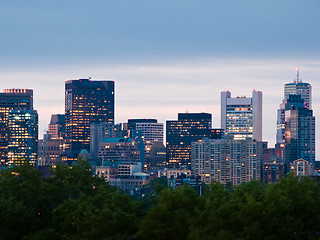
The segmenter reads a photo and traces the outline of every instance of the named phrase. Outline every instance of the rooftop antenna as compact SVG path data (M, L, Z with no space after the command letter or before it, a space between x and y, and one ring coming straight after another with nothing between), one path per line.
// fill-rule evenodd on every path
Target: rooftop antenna
M189 110L187 106L186 109L186 113L189 113Z

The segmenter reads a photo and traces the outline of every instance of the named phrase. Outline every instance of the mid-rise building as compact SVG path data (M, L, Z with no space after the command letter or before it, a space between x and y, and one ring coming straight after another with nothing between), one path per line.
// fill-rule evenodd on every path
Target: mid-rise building
M208 113L178 113L178 120L170 121L166 121L166 152L167 164L168 168L179 168L182 166L186 166L190 169L191 163L191 143L199 140L205 137L211 136L211 122L212 116Z
M36 111L30 110L11 110L8 115L8 163L9 166L16 165L20 165L26 162L28 162L36 167L37 162L38 136L38 115Z
M105 165L113 166L117 166L120 164L133 164L137 162L141 162L140 155L140 150L138 149L138 145L136 141L134 139L130 138L106 138L102 140L98 154L99 159L101 159L104 166Z
M9 113L13 110L33 110L33 89L5 89L0 95L0 165L6 165L8 162L8 139L9 135L8 128L8 119Z
M294 173L297 176L312 176L314 171L314 164L311 162L300 158L294 161L290 164L290 171Z
M157 142L163 143L163 135L164 137L163 128L163 123L150 123L146 122L144 123L136 123L136 131L140 131L142 136L145 147L145 157L147 157L149 155L152 145Z
M280 178L285 176L285 167L284 163L279 161L279 159L275 158L270 160L266 162L263 162L262 175L262 182L265 184L275 183L279 182Z
M263 156L264 143L253 139L239 140L234 140L231 138L227 138L216 140L205 138L200 141L192 143L192 163L191 168L194 175L201 177L201 181L209 184L214 180L226 185L227 184L236 185L247 182L253 179L260 179L260 168Z
M221 92L221 128L224 129L226 136L232 136L236 140L244 140L250 138L255 139L258 141L262 141L262 92L253 90L251 98L247 97L241 97L231 98L231 92L227 91Z
M51 120L48 126L48 133L51 137L51 139L65 139L65 115L63 114L54 114L51 116Z
M89 151L90 147L90 123L107 122L114 123L114 81L94 81L90 79L80 79L78 80L69 80L65 82L65 111L66 133L66 150L71 151L70 155L74 156L82 150L80 149L85 149Z
M166 166L166 148L163 144L162 142L155 142L152 146L150 151L147 157L146 158L145 166L145 170L149 172L154 171L158 171L164 169Z
M127 125L126 123L122 123L116 124L108 122L101 122L97 123L91 123L90 126L90 156L93 160L98 158L98 153L100 145L102 141L102 139L107 138L118 138L129 137L127 129Z

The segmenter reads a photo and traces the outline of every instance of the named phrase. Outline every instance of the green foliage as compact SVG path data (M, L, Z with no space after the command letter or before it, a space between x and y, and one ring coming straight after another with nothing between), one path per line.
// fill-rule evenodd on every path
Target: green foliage
M200 198L193 188L187 185L183 186L185 187L174 189L168 189L162 191L157 203L154 207L152 207L143 220L138 233L138 236L144 239L166 240L173 239L188 239L188 230L191 226L193 217L195 212L195 207L200 203L199 200Z
M276 184L266 186L254 181L233 188L216 183L203 187L205 195L200 196L188 185L175 189L164 188L164 179L154 180L149 186L158 186L153 193L141 200L134 199L118 190L112 188L102 178L94 177L87 161L80 161L71 168L64 165L57 166L53 171L53 178L42 179L38 171L28 164L0 172L0 239L46 240L101 239L153 239L157 240L184 239L202 240L211 239L226 240L237 239L241 240L260 239L266 240L289 239L307 239L312 240L320 238L320 190L316 183L309 178L298 178L291 174Z

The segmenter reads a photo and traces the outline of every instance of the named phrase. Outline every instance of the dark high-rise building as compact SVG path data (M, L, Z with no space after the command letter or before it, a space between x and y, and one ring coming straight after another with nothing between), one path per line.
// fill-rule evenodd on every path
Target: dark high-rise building
M297 76L295 80L291 83L288 83L284 85L284 98L278 110L277 119L277 134L276 138L277 144L281 144L284 143L285 139L285 114L286 108L285 110L290 95L298 95L302 96L300 102L294 102L295 105L299 104L300 106L298 107L305 107L311 110L312 108L312 88L310 84L302 82L299 75L299 69L297 69Z
M8 165L21 165L27 161L31 164L35 166L37 163L38 137L38 115L36 111L30 110L10 110L8 117Z
M90 79L80 79L78 80L69 80L65 82L65 111L66 133L66 150L69 150L71 156L75 156L82 149L90 150L90 123L107 122L114 123L114 81L93 81Z
M9 113L13 110L33 110L33 90L29 89L5 89L3 93L0 93L0 164L2 165L7 163L8 159L8 139L9 135L8 124L8 119Z
M211 130L211 120L212 116L208 113L178 113L178 121L166 121L166 153L167 163L169 168L177 168L182 166L180 165L186 165L189 169L191 165L191 142L198 141L205 137L210 137L212 133Z
M287 173L289 170L290 164L294 161L300 158L313 163L315 160L315 118L312 110L308 109L300 95L290 95L285 104L283 108L284 120L283 124L284 126L284 139L283 143L284 147L284 155L286 166Z

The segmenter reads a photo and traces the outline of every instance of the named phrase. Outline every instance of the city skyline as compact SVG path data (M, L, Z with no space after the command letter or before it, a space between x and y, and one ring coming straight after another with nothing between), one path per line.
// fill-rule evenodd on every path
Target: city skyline
M49 122L52 114L64 113L64 80L86 78L114 80L116 84L115 123L124 122L131 118L156 118L162 123L176 118L178 112L207 112L213 115L213 128L220 128L220 92L228 90L235 96L249 95L253 89L263 92L263 140L268 141L271 148L275 142L277 110L283 97L283 86L296 78L295 68L300 67L300 77L305 82L309 82L313 88L313 103L314 115L319 119L320 99L320 59L320 30L318 26L320 1L312 0L307 3L296 0L288 2L270 1L202 1L201 3L192 1L148 1L134 2L126 0L115 2L97 0L92 2L81 1L53 2L32 1L16 3L8 1L1 3L3 13L0 17L3 35L1 41L0 72L1 80L0 89L23 88L34 88L34 104L39 114L39 133L40 139ZM316 119L316 136L319 136L320 126ZM320 151L318 146L317 150L318 160Z

